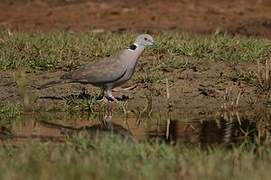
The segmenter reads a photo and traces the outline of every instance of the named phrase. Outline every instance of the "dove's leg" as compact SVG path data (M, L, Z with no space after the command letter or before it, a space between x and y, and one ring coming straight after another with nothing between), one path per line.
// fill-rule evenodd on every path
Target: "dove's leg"
M112 89L106 89L105 92L105 97L110 100L117 102L119 101L112 95Z

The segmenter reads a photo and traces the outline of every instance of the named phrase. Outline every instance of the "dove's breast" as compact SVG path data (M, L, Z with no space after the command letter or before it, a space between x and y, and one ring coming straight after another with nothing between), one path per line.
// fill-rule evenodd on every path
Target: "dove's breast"
M121 60L126 67L126 72L124 76L113 84L113 87L119 86L126 82L127 81L131 78L134 72L137 62L137 61L139 57L143 51L145 49L140 49L133 51L125 50L121 56L120 57Z

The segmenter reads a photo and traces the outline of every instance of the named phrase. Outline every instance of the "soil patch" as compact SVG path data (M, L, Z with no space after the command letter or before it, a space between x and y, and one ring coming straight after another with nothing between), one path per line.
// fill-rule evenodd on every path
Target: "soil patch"
M94 32L113 31L137 31L135 32L146 31L177 30L201 33L213 33L219 28L224 30L229 33L236 34L271 37L271 2L268 0L232 0L234 1L222 0L218 1L212 0L182 0L178 1L174 0L165 1L161 0L151 0L147 1L139 0L132 1L124 0L115 1L91 0L74 0L70 1L64 0L24 0L20 1L12 0L5 0L0 2L0 25L18 31L41 31L45 32L58 30L81 31L86 31L93 30Z
M174 112L177 117L180 112L189 112L198 114L212 112L220 109L225 104L228 106L236 102L239 92L241 96L238 103L238 108L246 108L250 106L262 104L263 101L267 101L267 94L260 91L257 86L249 83L249 76L248 72L257 72L257 67L256 63L243 63L236 65L232 63L222 62L215 62L203 60L196 60L190 59L191 68L180 71L179 69L164 73L165 77L169 79L171 102L174 108ZM34 87L51 80L54 80L66 72L58 71L56 72L50 72L28 73L26 77L28 82L27 89L31 94L40 97L33 105L34 109L38 108L47 109L64 108L65 102L61 97L66 97L72 94L78 94L83 88L87 88L87 93L96 95L100 90L90 85L70 84L56 86L42 90L37 90ZM124 86L137 85L133 90L113 92L114 96L128 95L130 99L128 103L130 110L140 109L144 109L148 102L147 95L152 97L153 111L158 112L162 110L166 110L166 86L164 81L157 83L148 84L135 82L135 80L131 80ZM15 82L13 73L9 72L2 72L0 78L1 85L0 88L0 100L3 102L22 102L23 99ZM144 64L145 59L141 59L138 65ZM41 98L43 97L56 97L54 98Z

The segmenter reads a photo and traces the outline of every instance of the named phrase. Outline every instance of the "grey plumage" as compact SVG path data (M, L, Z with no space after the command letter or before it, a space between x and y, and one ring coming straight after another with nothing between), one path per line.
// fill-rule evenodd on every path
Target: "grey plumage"
M153 39L150 35L146 34L142 34L137 37L134 44L128 48L121 51L110 57L101 60L95 63L90 63L85 66L74 71L61 76L59 80L52 81L45 84L41 85L39 89L43 89L59 84L72 83L91 84L98 87L102 88L105 92L107 97L112 98L110 99L116 100L112 95L112 88L116 87L121 85L130 79L134 72L135 67L138 59L144 50L145 47L153 44L154 43Z

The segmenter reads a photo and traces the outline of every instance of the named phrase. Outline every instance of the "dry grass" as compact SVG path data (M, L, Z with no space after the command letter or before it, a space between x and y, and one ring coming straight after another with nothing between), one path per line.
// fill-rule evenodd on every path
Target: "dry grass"
M257 80L258 84L257 84L259 88L263 91L269 91L271 88L271 60L267 59L269 60L265 60L265 63L263 64L260 63L260 60L257 60Z

